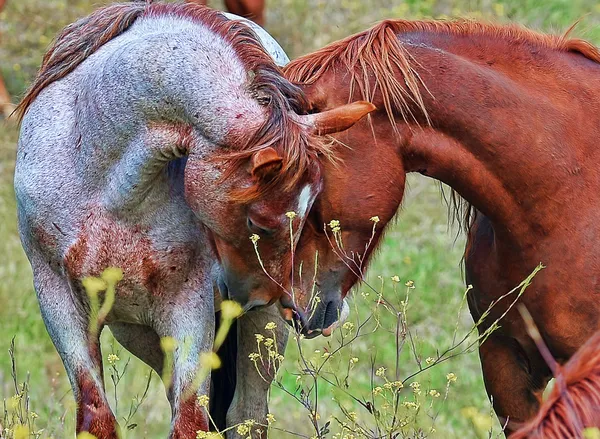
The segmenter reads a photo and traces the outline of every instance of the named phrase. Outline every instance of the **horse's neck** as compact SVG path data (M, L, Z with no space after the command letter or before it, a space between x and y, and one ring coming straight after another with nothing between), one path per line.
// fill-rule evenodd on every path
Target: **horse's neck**
M82 171L106 176L107 182L98 181L106 190L106 201L113 207L122 209L139 199L138 192L145 191L168 161L192 152L199 155L209 153L220 144L226 143L229 135L243 122L250 128L264 117L261 108L243 89L247 79L245 69L228 44L205 27L187 21L168 18L140 19L126 32L101 48L74 72L78 81L73 81L78 90L76 129L81 139L80 154Z
M80 67L86 71L80 75L79 126L82 136L94 150L113 147L121 139L127 143L150 123L182 123L195 127L214 144L222 143L233 128L239 124L239 114L253 116L252 120L260 120L263 112L257 102L245 93L244 86L247 81L247 73L243 65L228 43L206 27L186 20L166 17L140 19L130 29L101 48Z
M542 61L534 66L516 56L513 75L508 64L495 67L434 48L416 46L410 50L419 63L418 72L430 92L423 95L432 125L409 128L404 124L405 136L411 139L403 150L409 171L418 171L446 183L492 220L496 233L513 242L524 244L547 236L559 222L564 222L564 207L573 202L583 182L581 172L586 160L594 159L594 128L599 126L598 112L584 112L584 107L600 109L600 100L588 95L578 83L590 85L584 78L595 72L575 69L571 63L576 55L555 52L553 65ZM588 182L598 183L595 166ZM583 64L598 73L600 67ZM596 89L600 91L600 82L595 79ZM524 69L529 74L521 76ZM589 124L590 117L596 120Z

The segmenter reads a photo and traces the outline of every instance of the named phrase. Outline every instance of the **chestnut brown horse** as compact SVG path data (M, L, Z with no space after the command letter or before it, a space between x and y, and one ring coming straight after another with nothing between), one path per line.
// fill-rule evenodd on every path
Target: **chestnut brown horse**
M554 357L566 362L600 325L600 248L595 238L600 232L600 51L590 43L577 39L544 35L512 25L504 26L468 21L417 21L389 20L295 60L285 68L285 76L305 89L311 103L309 111L322 111L358 98L372 101L379 109L344 134L335 135L341 164L324 168L324 189L315 202L297 248L296 263L303 262L303 291L311 291L316 251L320 267L315 283L326 313L313 318L314 329L325 326L350 288L358 281L386 225L396 213L403 197L406 173L417 172L448 184L456 193L455 209L464 208L464 223L468 236L465 258L467 283L474 285L469 296L469 308L476 322L491 302L523 281L541 261L548 267L537 275L522 300L533 316ZM552 375L525 331L520 316L512 309L501 323L501 327L479 347L486 388L499 417L521 422L533 418L539 409L541 393ZM333 219L341 223L340 237L346 257L339 258L322 226ZM483 323L482 331L506 310L498 305ZM379 216L373 243L368 247L374 224L369 217ZM301 308L311 297L296 294Z
M313 201L321 187L320 167L315 165L330 149L316 133L334 130L365 114L352 105L321 114L302 115L304 93L285 79L252 30L242 22L228 20L223 14L194 4L128 3L109 5L66 27L43 59L41 69L17 110L22 117L14 180L22 244L33 268L34 284L44 322L67 371L77 403L77 432L88 431L100 439L117 438L118 425L105 396L99 335L105 325L125 347L160 373L163 367L159 340L171 336L179 346L168 365L173 375L165 383L172 410L171 438L189 438L208 428L207 415L195 396L208 394L208 381L194 382L200 354L213 348L215 285L223 296L236 299L247 309L276 302L291 289L292 250ZM109 266L121 267L124 277L114 292L113 306L96 323L82 279L99 275ZM255 256L255 244L264 259L259 263ZM293 305L286 295L284 307ZM368 111L373 105L357 104ZM99 328L90 332L90 321Z
M14 107L11 103L11 98L6 88L1 72L0 73L0 113L4 115L4 117L8 117L11 113ZM5 0L0 0L0 13L5 5Z
M512 439L549 439L580 438L586 428L600 427L600 331L591 337L563 367L557 367L556 381L552 390L546 401L542 405L537 416L509 437Z
M227 10L236 15L249 19L262 26L264 25L264 18L265 0L224 0ZM202 5L206 5L206 0L186 0L186 1Z
M225 0L225 6L230 13L249 19L262 26L264 25L264 18L265 0ZM207 2L206 0L185 0L186 2L206 6ZM132 0L135 1L147 1L151 3L153 0Z

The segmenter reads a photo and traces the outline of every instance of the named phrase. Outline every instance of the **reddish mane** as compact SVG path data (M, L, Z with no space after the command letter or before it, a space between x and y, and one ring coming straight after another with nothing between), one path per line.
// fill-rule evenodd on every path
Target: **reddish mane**
M328 45L314 52L295 59L284 68L284 75L293 82L300 84L312 84L328 72L340 66L350 72L350 97L356 87L360 93L360 98L374 103L373 94L380 93L386 112L394 130L396 129L394 113L399 113L406 122L418 122L411 109L417 107L428 123L429 117L422 96L422 89L428 92L426 83L424 84L413 66L418 66L418 61L413 59L398 36L409 32L443 34L463 36L475 35L509 41L525 43L558 51L578 53L595 62L600 63L600 51L592 44L584 40L567 38L575 25L568 29L563 36L545 35L514 24L504 25L466 20L426 20L418 21L396 20L385 20L369 29ZM452 190L447 201L457 220L467 232L477 212L466 202ZM396 76L397 70L401 75Z
M588 427L600 427L600 332L598 332L561 368L551 393L540 409L536 417L512 435L509 439L523 439L527 438L540 439L556 439L581 437L582 431Z
M38 74L15 111L21 120L31 104L45 87L69 74L102 46L129 29L138 18L169 15L184 18L207 25L232 45L241 61L249 72L253 72L247 86L248 92L266 108L267 117L264 123L255 133L244 139L221 158L230 162L230 173L242 166L255 151L268 146L276 147L283 159L283 167L277 178L267 183L263 182L235 196L243 202L261 195L268 189L277 185L286 189L293 187L311 167L319 154L330 155L329 147L310 134L296 121L291 117L291 112L302 113L307 106L306 99L301 89L287 81L270 56L265 52L256 35L249 27L237 21L231 21L219 12L193 3L133 3L115 4L97 10L90 15L66 27L59 35L44 57Z
M412 65L416 63L407 52L397 35L411 32L444 34L464 36L477 35L517 42L523 42L564 52L576 52L593 61L600 63L600 51L592 44L584 40L567 38L574 25L562 36L542 34L514 24L504 25L466 20L456 20L452 21L436 20L411 21L405 20L385 20L369 29L328 45L314 52L295 59L284 68L285 76L295 83L310 84L318 80L323 74L339 64L347 68L351 75L351 87L358 87L363 99L370 102L375 88L379 89L389 117L392 123L394 110L399 111L407 122L407 116L413 116L410 111L410 104L416 104L427 117L427 113L421 97L420 84L426 89ZM402 82L395 75L395 68L402 74ZM370 73L375 77L375 85L370 85Z

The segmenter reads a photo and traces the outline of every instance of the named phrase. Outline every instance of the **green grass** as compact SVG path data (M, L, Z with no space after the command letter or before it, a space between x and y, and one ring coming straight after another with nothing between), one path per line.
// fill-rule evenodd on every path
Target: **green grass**
M0 122L0 253L3 257L0 269L0 396L8 398L13 394L9 357L1 353L7 351L11 338L15 338L20 379L30 373L31 407L39 415L37 425L45 430L44 437L61 438L73 431L74 404L65 372L42 323L32 286L31 271L18 239L12 178L17 131L15 126ZM395 17L412 18L450 16L463 16L518 22L540 30L561 32L577 19L586 15L574 34L600 43L600 7L595 0L510 0L506 1L412 0L333 1L321 0L274 0L269 2L267 27L292 57L311 51L329 42L365 28L380 19ZM447 215L437 184L420 177L412 177L398 222L388 232L369 273L369 281L378 285L378 274L387 279L397 274L403 282L410 279L416 284L409 311L409 320L424 358L447 346L451 341L464 286L460 264L464 242L447 223ZM20 95L33 75L50 40L62 26L91 10L93 6L108 2L53 0L8 0L7 8L0 16L0 31L3 35L0 51L0 68L13 95ZM453 372L459 376L441 410L436 426L440 438L477 437L477 429L461 412L471 407L484 416L489 410L477 354L471 353L441 364L419 378L425 385L440 389L444 386L446 373ZM342 356L361 358L351 377L351 392L359 397L369 395L369 358L375 358L376 365L392 369L394 360L393 334L382 330L358 341ZM166 438L170 413L161 384L154 378L147 400L134 420L138 425L132 437ZM283 392L274 388L270 405L280 427L307 433L307 414ZM142 392L148 369L134 358L119 391L122 408L134 396ZM320 409L323 419L335 411L336 405L331 399L336 393L325 387L320 387ZM284 383L292 385L297 352L291 343L286 356ZM404 376L415 370L415 362L407 351L402 354L401 371ZM306 351L323 350L328 341L321 338L308 342ZM464 310L459 319L459 332L464 333L473 324ZM110 352L111 337L107 331L103 336L105 357ZM358 316L363 319L367 312L358 293ZM394 325L390 315L382 317L385 328ZM122 350L120 364L124 363L128 355ZM364 415L357 407L352 407L360 417ZM220 2L212 1L212 5L220 7Z

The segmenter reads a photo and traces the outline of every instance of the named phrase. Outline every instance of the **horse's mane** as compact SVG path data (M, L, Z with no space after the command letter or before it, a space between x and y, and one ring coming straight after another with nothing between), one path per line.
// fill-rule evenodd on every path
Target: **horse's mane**
M559 371L552 391L548 398L541 407L536 417L512 435L509 439L557 439L581 437L584 429L588 427L600 427L600 332L596 332Z
M380 93L384 106L393 128L396 129L394 114L399 113L406 122L418 121L412 110L415 106L429 123L429 118L422 96L421 90L428 92L415 69L418 64L411 56L397 35L405 33L432 33L464 36L479 35L515 42L520 42L560 51L578 53L593 61L600 63L600 50L585 40L567 38L573 26L562 36L545 35L514 24L504 25L467 20L425 20L419 21L397 20L385 20L369 29L328 45L312 53L299 57L284 67L285 76L293 82L301 84L312 84L327 72L340 66L347 69L350 75L350 97L357 88L363 100L373 101L373 93ZM453 191L448 199L449 205L467 231L475 215L474 209ZM400 78L396 77L396 71L400 71Z
M307 107L306 98L301 89L288 81L261 45L258 38L251 28L238 21L229 20L220 12L192 3L132 3L115 4L102 8L66 27L58 36L44 57L37 76L16 109L17 117L21 120L32 103L44 88L69 74L107 42L127 31L137 19L148 17L171 16L187 19L204 24L232 45L243 65L251 73L247 90L262 106L266 107L267 117L262 126L249 138L241 139L241 147L220 157L230 162L230 172L239 167L257 150L269 146L276 148L283 157L283 166L278 178L266 184L260 184L236 195L240 200L247 200L260 195L269 188L278 184L290 189L305 174L318 154L330 155L329 147L310 134L291 116L290 112L303 113Z

